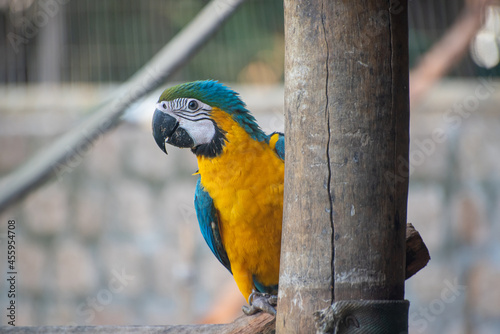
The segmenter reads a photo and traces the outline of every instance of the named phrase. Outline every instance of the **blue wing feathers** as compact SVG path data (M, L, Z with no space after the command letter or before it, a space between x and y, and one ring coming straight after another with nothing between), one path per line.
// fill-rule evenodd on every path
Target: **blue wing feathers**
M228 259L227 254L222 243L219 227L218 214L213 204L213 200L208 193L204 190L199 177L197 182L195 194L195 201L194 201L197 217L201 232L207 244L213 253L222 264L232 273L230 263Z
M284 161L285 159L285 138L283 133L279 132L274 132L267 136L267 143L274 134L278 134L279 136L279 138L275 145L275 151L280 158Z

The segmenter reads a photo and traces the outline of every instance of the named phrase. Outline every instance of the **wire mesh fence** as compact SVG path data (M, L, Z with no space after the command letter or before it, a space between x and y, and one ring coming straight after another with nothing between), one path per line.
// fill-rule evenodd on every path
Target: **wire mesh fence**
M0 83L43 82L117 82L126 80L188 23L208 1L202 0L166 1L159 0L5 0L0 2ZM228 82L241 82L274 83L283 81L284 38L283 33L283 0L253 0L247 2L208 44L205 49L177 74L176 81L213 78ZM443 34L459 15L464 5L464 0L418 1L409 1L410 37L410 63L415 66L420 55L430 48ZM485 70L475 64L468 55L451 75L457 76L498 75L498 68Z
M113 82L126 80L145 63L195 16L208 1L198 0L168 1L156 0L135 1L105 0L53 1L7 1L1 8L0 16L5 30L1 35L0 46L3 50L1 81L9 83L46 81L59 82ZM258 76L265 81L279 82L283 76L282 64L283 54L283 1L256 0L247 2L195 59L177 75L177 80L187 80L213 77L225 81L246 80L252 76Z

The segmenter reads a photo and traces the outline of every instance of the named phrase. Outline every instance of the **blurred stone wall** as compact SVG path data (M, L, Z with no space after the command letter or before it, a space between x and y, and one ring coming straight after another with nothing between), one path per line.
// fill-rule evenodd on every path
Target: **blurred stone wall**
M411 301L410 316L410 327L413 333L500 333L500 248L500 86L486 78L467 81L456 81L446 82L436 87L422 104L413 110L411 116L411 137L410 154L412 170L408 206L408 219L421 233L429 249L432 259L427 267L406 283L406 298Z
M118 324L166 324L193 323L202 318L221 295L235 289L232 278L213 256L201 237L193 208L196 162L190 151L171 148L167 157L157 147L151 135L150 118L155 97L141 105L126 122L85 149L57 173L57 177L0 216L0 265L4 278L6 271L6 226L9 219L16 219L17 265L17 325ZM406 283L406 296L410 301L410 333L500 333L500 160L500 86L487 80L446 81L435 87L431 93L411 114L411 177L408 218L421 233L429 248L432 259L428 266ZM114 87L73 86L69 87L41 87L0 89L2 104L0 112L0 174L5 175L80 121L87 109L107 96ZM265 131L283 130L282 87L234 87L239 90ZM6 279L0 281L0 304L2 309L7 306ZM6 318L2 312L0 324L6 324Z
M193 204L197 169L196 160L190 151L170 147L168 157L157 147L151 133L151 118L155 102L161 93L157 92L132 108L123 124L88 147L83 148L74 158L57 167L54 179L0 216L0 265L2 276L6 273L7 223L10 218L16 220L17 266L17 325L120 324L168 324L193 323L202 319L221 294L237 289L230 275L211 253L200 233ZM49 144L84 118L86 110L109 96L114 88L109 86L95 87L74 85L70 87L54 87L36 86L25 88L0 90L0 99L5 107L0 112L0 172L3 176L38 152L43 152ZM282 102L283 91L281 87L252 88L238 87L237 90L255 102L251 106L261 116L263 128L269 132L273 128L283 129ZM0 280L0 305L8 305L6 279ZM5 312L0 312L1 324L6 324Z

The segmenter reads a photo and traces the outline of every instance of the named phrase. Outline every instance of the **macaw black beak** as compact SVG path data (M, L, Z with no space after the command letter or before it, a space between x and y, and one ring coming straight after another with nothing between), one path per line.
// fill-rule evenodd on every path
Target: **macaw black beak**
M153 136L158 146L166 153L167 153L165 145L168 143L174 146L182 148L190 148L194 146L193 140L190 136L186 130L179 126L179 122L175 118L160 110L156 109L153 116L152 126L153 130Z

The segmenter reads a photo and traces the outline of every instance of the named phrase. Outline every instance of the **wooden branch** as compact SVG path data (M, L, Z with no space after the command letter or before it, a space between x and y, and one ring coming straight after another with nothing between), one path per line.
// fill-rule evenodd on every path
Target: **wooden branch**
M418 231L414 227L411 223L407 223L406 232L406 265L405 280L409 279L419 271L426 266L430 259L429 252L425 244Z
M30 327L22 327L0 326L0 333L9 334L73 334L79 333L98 334L112 334L116 333L133 334L194 334L198 333L211 334L269 334L274 333L275 323L275 317L265 313L260 313L252 316L243 316L228 324L206 325L187 325L165 326L52 326Z
M248 334L252 333L259 334L270 334L275 332L275 317L269 314L265 313L261 313L254 316L248 316L244 315L239 318L234 322L230 324L226 325L225 332L220 332L218 333L237 334Z
M410 71L410 102L412 106L418 103L425 94L432 86L436 82L454 67L463 57L466 53L470 43L482 25L482 20L485 7L493 0L468 0L463 10L450 29L444 35L428 52L424 54L415 68Z
M86 153L95 141L119 123L124 112L130 105L165 82L177 70L190 59L245 0L212 0L192 21L131 78L119 88L117 93L79 126L59 138L50 146L42 150L34 157L6 177L0 180L0 212L4 210L7 206L20 199L42 184L53 175L62 176L69 170L74 168L72 159L76 156L80 159L82 155Z

